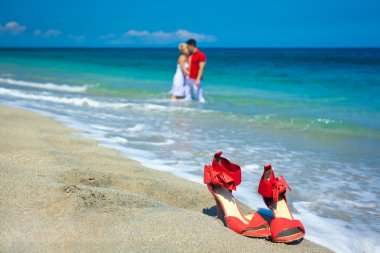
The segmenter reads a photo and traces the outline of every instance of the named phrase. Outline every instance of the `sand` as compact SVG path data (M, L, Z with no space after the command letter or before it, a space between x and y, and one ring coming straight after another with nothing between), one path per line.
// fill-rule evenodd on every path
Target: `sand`
M23 110L0 106L0 252L273 252L331 252L327 249L305 239L298 245L277 244L263 239L252 239L237 234L225 227L216 216L215 203L205 186L187 181L171 174L145 168L139 163L121 156L118 151L100 147L96 141L80 137L74 135L75 131L67 128L51 118ZM241 205L245 213L251 212L246 206Z

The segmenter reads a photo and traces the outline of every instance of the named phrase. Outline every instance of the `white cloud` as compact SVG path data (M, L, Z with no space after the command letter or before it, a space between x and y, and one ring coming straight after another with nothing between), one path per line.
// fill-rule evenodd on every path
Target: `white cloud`
M146 30L135 30L133 29L126 32L119 37L110 37L110 44L132 44L136 43L153 44L165 44L177 42L184 41L191 38L195 39L200 42L213 42L217 40L216 36L211 35L196 33L184 29L180 29L174 32L167 32L160 30L161 31L150 32Z
M129 30L129 31L123 34L126 36L133 36L138 37L149 36L150 34L149 32L145 30L141 31L136 30L132 29L133 30Z
M76 43L80 43L84 41L85 39L86 41L86 36L84 35L75 35L69 34L68 37L70 39L76 42Z
M3 33L8 33L12 35L18 35L25 31L28 28L25 26L21 25L15 21L11 21L2 26L0 23L0 34Z
M114 33L108 33L110 34L106 34L99 37L102 39L107 39L105 40L109 39L112 39L116 37Z
M60 34L61 36L62 32L58 30L53 29L49 29L44 32L42 30L38 29L36 29L33 34L35 37L39 37L41 36L47 38L57 38Z
M184 29L179 29L181 30L177 30L176 33L177 37L181 39L182 40L186 40L190 38L192 38L198 41L210 42L214 42L218 39L213 35L210 35L195 33L189 31Z
M50 29L48 30L44 33L44 35L47 39L48 38L52 37L55 38L59 36L62 32L58 30L52 29Z
M33 34L35 37L38 37L42 35L42 31L40 29L36 29Z

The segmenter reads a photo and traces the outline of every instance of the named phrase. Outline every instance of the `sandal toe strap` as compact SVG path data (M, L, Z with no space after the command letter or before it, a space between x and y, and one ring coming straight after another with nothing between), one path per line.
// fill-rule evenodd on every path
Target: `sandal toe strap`
M252 228L257 228L263 226L267 227L269 226L265 219L258 213L260 212L255 212L249 224L249 227Z
M293 228L297 229L297 228L305 234L305 229L302 223L298 220L292 220L284 218L276 218L271 221L270 226L272 234L272 238L275 239L276 239L280 236L281 232L284 232L285 230L289 230ZM290 232L291 233L285 236L290 236L296 233L293 232L293 234Z

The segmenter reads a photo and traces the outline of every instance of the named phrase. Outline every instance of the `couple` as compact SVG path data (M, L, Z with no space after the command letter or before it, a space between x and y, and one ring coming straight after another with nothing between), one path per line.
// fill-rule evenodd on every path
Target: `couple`
M200 51L197 47L195 39L189 39L186 43L182 43L178 46L181 53L178 59L177 69L173 79L173 82L171 94L173 95L170 97L174 100L178 99L182 99L191 100L193 95L196 101L203 103L206 101L203 96L202 79L203 72L206 62L206 58L205 54Z

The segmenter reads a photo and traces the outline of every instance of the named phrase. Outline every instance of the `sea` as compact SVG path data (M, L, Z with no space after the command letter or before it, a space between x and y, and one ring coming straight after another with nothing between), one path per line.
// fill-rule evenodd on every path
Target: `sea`
M67 126L81 131L77 135L98 140L101 146L117 149L125 156L139 161L148 168L169 172L203 185L203 165L211 163L214 152L222 150L226 158L241 165L243 174L242 183L234 194L237 198L251 207L265 212L266 207L257 191L264 164L271 163L277 176L284 175L292 190L287 193L290 207L296 218L301 220L305 226L307 239L327 247L336 252L380 252L380 49L300 49L200 48L208 56L203 81L206 103L202 104L192 101L170 101L170 91L179 53L175 48L116 48L4 49L0 50L0 104L21 108L51 116Z

